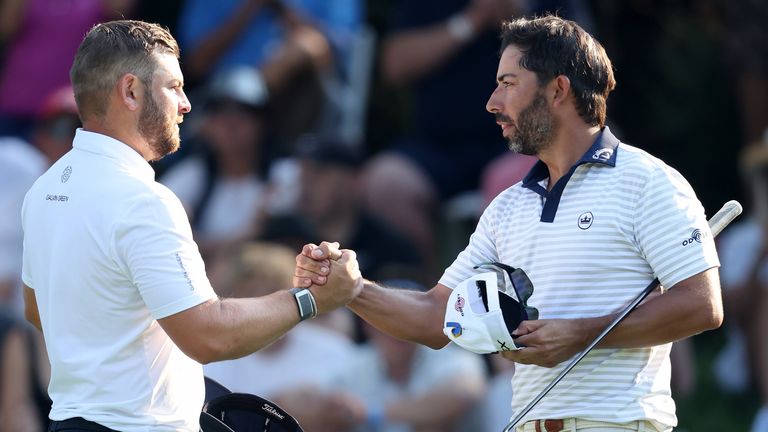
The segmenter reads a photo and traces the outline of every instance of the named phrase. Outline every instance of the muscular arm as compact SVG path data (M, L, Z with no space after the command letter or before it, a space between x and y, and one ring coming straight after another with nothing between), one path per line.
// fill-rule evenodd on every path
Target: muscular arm
M291 293L286 290L281 290L265 296L253 298L214 299L173 315L157 320L176 345L190 357L202 363L241 357L261 349L278 339L299 322L299 314L296 301ZM326 286L311 288L319 313L324 313L350 302L360 291L362 283L355 255L352 251L346 251L341 259L330 262L331 267Z
M663 294L652 299L640 306L618 325L616 329L607 335L599 347L623 348L646 347L675 341L721 326L723 318L723 311L718 272L718 268L712 268L680 282Z
M292 295L287 291L280 291L263 297L230 299L215 299L173 315L157 320L176 345L190 357L204 364L210 362L241 357L256 351L270 344L283 335L300 321L296 303Z
M365 279L363 288L359 295L347 305L352 311L381 331L394 337L425 345L435 349L443 348L449 341L442 331L445 309L451 290L439 283L426 293L381 286ZM297 287L321 286L326 283L321 268L327 265L329 256L332 265L340 254L337 243L322 242L319 247L313 244L305 245L301 253L296 257L297 265L292 284ZM329 279L333 278L335 272L331 269Z
M680 282L665 293L648 300L626 317L598 346L605 348L631 348L655 346L682 339L720 326L723 318L718 269L712 268ZM568 320L562 319L530 321L524 321L513 334L518 336L516 341L527 347L523 350L503 353L504 357L517 362L552 367L566 360L582 350L603 331L619 313L599 317Z
M359 296L347 306L354 312L378 329L395 337L426 345L434 349L443 348L450 340L443 334L443 321L445 313L445 309L451 290L439 283L427 293L384 287L370 281L366 281L364 288Z

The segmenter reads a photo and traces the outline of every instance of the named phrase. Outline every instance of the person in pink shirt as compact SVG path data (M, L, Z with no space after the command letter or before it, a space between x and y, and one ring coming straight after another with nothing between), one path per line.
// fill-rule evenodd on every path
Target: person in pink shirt
M12 135L28 138L35 120L37 111L45 96L57 88L69 84L69 69L76 50L88 30L96 23L126 14L130 11L135 0L5 0L0 3L0 135Z

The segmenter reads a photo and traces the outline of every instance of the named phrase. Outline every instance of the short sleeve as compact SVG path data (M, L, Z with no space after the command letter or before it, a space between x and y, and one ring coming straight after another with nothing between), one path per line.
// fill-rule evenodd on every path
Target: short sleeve
M687 278L719 265L713 237L707 221L704 209L690 185L679 172L670 167L658 163L651 168L643 193L638 200L635 221L635 236L641 251L655 274L663 286L670 287Z
M117 223L114 233L113 252L119 264L129 276L155 319L160 319L195 306L216 296L206 275L203 261L196 244L193 240L190 226L180 202L169 190L161 186L162 190L159 195L149 193L130 205L126 215Z
M477 273L478 272L472 268L476 265L485 262L494 261L498 261L498 254L496 248L493 225L494 213L495 205L492 203L483 213L474 232L470 237L469 243L466 247L457 257L454 261L445 271L439 282L441 284L452 289L462 281Z

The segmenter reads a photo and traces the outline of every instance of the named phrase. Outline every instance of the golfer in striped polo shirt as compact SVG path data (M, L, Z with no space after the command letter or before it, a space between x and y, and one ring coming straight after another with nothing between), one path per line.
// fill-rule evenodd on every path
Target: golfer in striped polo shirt
M670 388L670 343L721 325L722 315L717 256L703 208L689 184L677 171L642 150L620 142L605 125L606 98L615 85L611 64L602 46L574 22L551 16L534 19L518 19L504 24L496 87L487 103L511 149L540 159L523 181L502 192L485 211L465 250L461 252L433 289L424 294L382 287L370 281L348 307L377 327L395 336L439 348L448 343L446 332L458 340L462 337L462 324L451 322L444 334L444 314L451 291L482 270L474 269L479 262L500 262L525 272L534 288L526 304L538 310L538 319L523 320L513 332L514 344L525 348L513 351L499 342L495 348L516 364L511 414L518 412L557 376L571 358L583 350L656 276L667 290L655 293L622 322L523 418L517 431L667 431L677 424ZM309 258L316 247L306 246L294 282L305 286L318 275L320 266ZM337 253L324 242L319 249L333 257Z

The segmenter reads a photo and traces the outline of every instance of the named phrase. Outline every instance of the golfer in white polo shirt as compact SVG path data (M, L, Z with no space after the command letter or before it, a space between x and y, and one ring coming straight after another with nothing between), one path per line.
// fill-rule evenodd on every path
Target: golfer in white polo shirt
M447 306L451 293L471 277L490 268L473 266L492 260L525 272L528 311L538 310L538 319L525 319L513 330L514 342L525 349L504 351L512 345L496 338L486 341L506 358L516 363L510 416L519 411L558 375L569 359L583 350L656 276L669 291L651 298L625 319L523 418L517 431L668 431L676 424L675 405L670 392L670 343L721 325L722 312L717 255L703 209L689 184L678 172L642 150L620 142L605 125L607 96L615 85L612 66L602 46L574 22L549 16L533 19L516 19L504 24L496 87L487 103L512 150L540 158L523 181L502 192L485 211L467 245L432 290L426 293L387 289L369 281L349 308L377 327L395 336L439 348L453 339L474 338L472 325L461 325L465 309L483 306L459 296ZM310 259L315 247L306 246L300 259L294 283L306 286L317 281L319 264ZM445 321L446 305L458 319ZM326 245L320 245L326 256L337 253Z
M24 238L23 275L27 318L43 331L51 364L50 395L53 401L51 430L187 431L196 432L205 391L201 363L244 356L270 343L303 320L351 301L363 284L352 252L346 252L339 262L328 263L334 269L327 288L309 290L283 290L260 298L220 300L212 290L182 205L172 192L156 182L149 163L179 148L179 124L191 107L183 89L177 42L163 27L138 21L116 21L95 26L80 45L70 74L83 126L77 132L72 149L41 176L27 194L22 211Z

